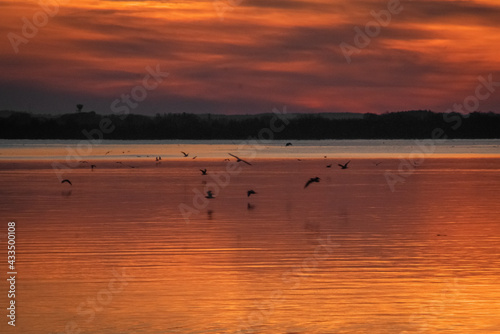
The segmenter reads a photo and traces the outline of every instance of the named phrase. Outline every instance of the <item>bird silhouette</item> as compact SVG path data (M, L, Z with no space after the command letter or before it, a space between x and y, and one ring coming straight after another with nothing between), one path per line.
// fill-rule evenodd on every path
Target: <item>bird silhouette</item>
M60 182L62 183L70 183L68 184L72 185L71 181L67 179L65 179Z
M202 173L202 175L207 175L207 169L200 169L200 170Z
M207 196L205 196L205 198L210 199L216 198L213 196L213 195L212 191L208 190L210 191L207 191Z
M112 151L108 151L104 154L106 155L110 153Z
M198 157L196 156L195 156L191 159L196 159Z
M237 159L237 162L243 162L249 165L250 165L252 164L248 162L230 153L228 153L229 155Z
M249 197L253 194L258 194L253 190L248 190L247 193L247 197Z
M189 153L186 153L182 151L180 152L185 156L183 157L188 157L189 155Z
M130 166L132 165L125 164L120 161L118 162L116 162L116 163L126 166L130 168L135 168L135 166Z
M96 165L92 164L91 167L92 172L95 167L96 169Z
M373 162L375 166L377 166L381 164L383 162Z
M313 177L315 178L310 178L307 182L304 187L304 189L308 187L311 183L318 182L318 183L320 182L320 178L318 177Z
M339 167L341 167L341 169L347 169L348 167L349 162L350 164L350 159L348 162L343 165L342 164L338 164Z
M330 168L332 167L332 164L330 164L325 167Z
M285 147L286 146L289 147L287 146L292 146L292 144L293 143L290 142L286 143Z

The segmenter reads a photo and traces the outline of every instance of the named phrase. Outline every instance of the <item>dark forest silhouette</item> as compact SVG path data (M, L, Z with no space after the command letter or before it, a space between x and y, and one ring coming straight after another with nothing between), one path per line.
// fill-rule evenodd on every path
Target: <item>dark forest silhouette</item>
M104 135L104 139L245 139L249 137L256 137L260 130L269 127L274 114L267 114L239 116L180 114L167 114L151 116L133 114L125 115L100 115L94 112L81 112L57 116L41 115L33 115L29 113L2 111L0 115L0 139L85 139L83 132L98 129L101 120L107 118L113 128L111 132ZM274 139L429 139L435 129L442 129L446 138L466 138L475 139L500 138L500 114L475 112L465 117L455 113L444 114L423 110L380 114L355 114L360 117L344 117L340 118L304 114L295 115L288 118L289 124L280 132L274 132Z

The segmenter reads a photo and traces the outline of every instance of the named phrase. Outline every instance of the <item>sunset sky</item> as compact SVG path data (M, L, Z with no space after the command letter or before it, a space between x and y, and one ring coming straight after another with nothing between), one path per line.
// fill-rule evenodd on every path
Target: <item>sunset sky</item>
M371 13L387 10L389 2L380 0L279 0L135 1L57 0L28 1L22 0L0 0L0 110L26 110L35 113L57 113L74 112L76 103L84 104L84 110L107 114L113 113L112 103L123 94L146 92L146 96L130 112L141 114L180 112L241 114L271 112L273 108L287 107L288 112L382 112L416 109L430 109L441 113L475 93L479 76L487 77L491 74L494 81L500 82L500 2L496 0L457 1L437 0L401 1L400 13L391 14L390 21L371 37L368 45L352 55L349 64L340 47L342 42L355 46L356 26L363 30L368 23L375 20ZM141 88L148 66L170 74L157 84L149 78L150 90ZM500 111L500 86L491 96L481 102L478 109L482 111ZM40 3L46 3L51 15L45 15ZM36 34L25 26L38 23Z

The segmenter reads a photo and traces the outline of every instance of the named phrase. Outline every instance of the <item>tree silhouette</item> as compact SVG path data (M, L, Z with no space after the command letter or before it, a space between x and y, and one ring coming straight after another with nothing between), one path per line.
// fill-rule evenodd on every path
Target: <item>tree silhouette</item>
M108 139L246 139L254 137L262 130L273 124L273 116L264 114L245 117L226 115L214 116L178 113L160 114L152 117L144 115L131 114L125 115L100 115L92 111L55 116L35 115L25 112L0 111L0 139L86 139L85 130L98 129L104 124L108 124L112 131L102 136ZM280 140L301 139L432 139L437 129L445 134L443 138L453 139L458 138L500 138L500 114L491 112L487 113L473 112L466 118L456 113L441 114L425 110L398 112L380 114L366 114L361 118L345 118L331 119L321 115L299 115L288 120L288 124L280 131L273 134L274 139Z

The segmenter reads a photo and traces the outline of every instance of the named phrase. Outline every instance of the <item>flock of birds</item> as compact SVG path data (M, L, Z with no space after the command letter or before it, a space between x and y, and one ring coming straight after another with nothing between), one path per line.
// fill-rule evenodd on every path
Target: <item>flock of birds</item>
M313 183L319 183L321 179L317 177L312 177L304 184L304 189ZM227 154L234 158L235 158L237 163L241 162L251 166L253 164L231 153ZM348 165L352 161L350 160L343 164L339 163L338 162L338 166L343 170L348 169ZM206 194L205 198L210 199L216 198L211 190L208 190ZM247 191L247 198L254 194L258 194L253 190L251 189ZM206 176L208 172L206 168L200 170L202 176ZM116 162L116 163L132 168L136 167L121 162ZM68 183L69 185L73 185L69 179L65 179L60 182L63 183ZM189 153L182 151L181 152L184 158L189 157ZM154 158L158 164L161 162L161 156L159 156ZM92 164L91 168L92 172L97 165ZM382 162L374 162L377 167ZM328 164L330 165L326 165L327 168L331 168L333 164ZM290 146L293 144L288 142L285 146ZM89 163L86 161L80 161L80 163ZM112 151L107 151L105 155L109 154ZM197 155L191 158L196 160ZM224 159L224 161L230 161L230 159ZM300 161L302 160L298 159Z

